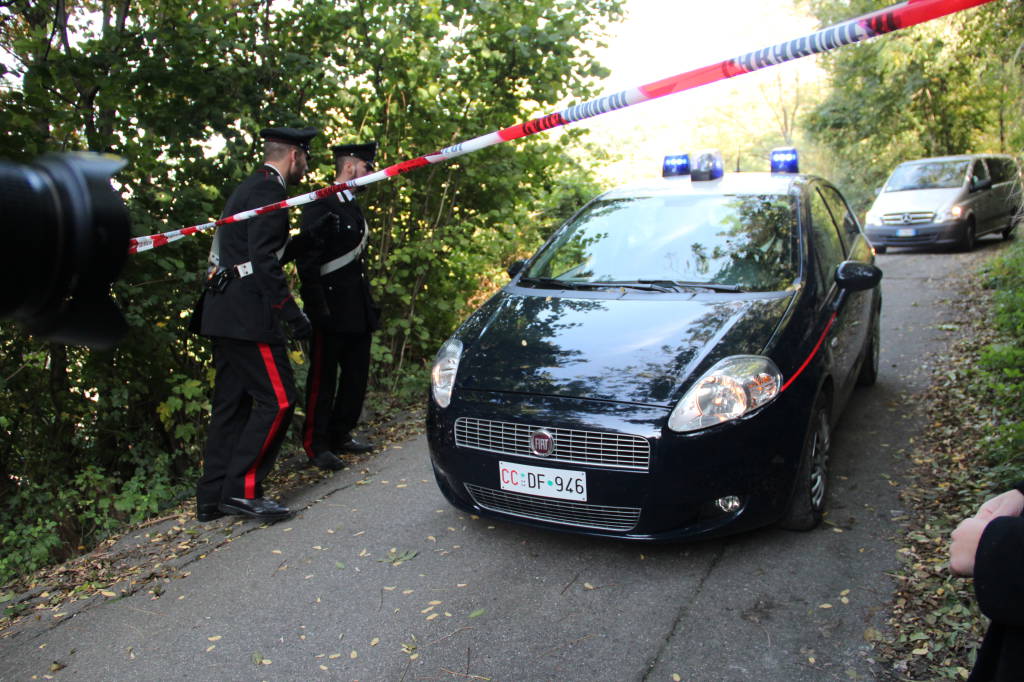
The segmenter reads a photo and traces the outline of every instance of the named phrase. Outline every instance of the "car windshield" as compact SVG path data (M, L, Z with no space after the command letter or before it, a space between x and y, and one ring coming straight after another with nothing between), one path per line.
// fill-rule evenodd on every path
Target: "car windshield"
M956 188L963 185L968 165L968 161L943 161L906 164L897 167L888 180L883 191L890 192L925 189L950 188Z
M798 246L795 199L782 195L659 195L595 200L561 228L535 258L524 275L525 283L536 282L549 286L560 281L568 287L645 283L659 291L670 287L706 284L720 290L773 291L789 289L798 274Z

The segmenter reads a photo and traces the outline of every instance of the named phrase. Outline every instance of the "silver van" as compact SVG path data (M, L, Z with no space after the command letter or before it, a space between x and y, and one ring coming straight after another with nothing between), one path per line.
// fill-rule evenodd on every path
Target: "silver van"
M877 196L866 216L866 235L877 253L883 253L891 246L951 245L966 251L973 249L977 237L1000 231L1004 239L1010 239L1016 226L1016 215L1022 203L1021 172L1015 159L1008 155L972 154L929 158L905 162L896 167Z

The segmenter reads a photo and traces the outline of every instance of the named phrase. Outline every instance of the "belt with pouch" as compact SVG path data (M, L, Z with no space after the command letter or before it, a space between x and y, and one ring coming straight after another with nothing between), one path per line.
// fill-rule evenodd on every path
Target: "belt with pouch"
M219 270L207 278L206 289L217 293L223 292L229 284L230 280L243 278L253 274L253 269L251 261L247 261L224 269Z

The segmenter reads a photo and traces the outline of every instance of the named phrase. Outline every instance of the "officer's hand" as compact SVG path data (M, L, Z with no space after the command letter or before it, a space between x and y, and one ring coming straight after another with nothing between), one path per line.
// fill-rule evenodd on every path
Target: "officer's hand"
M297 315L290 318L285 321L289 338L296 339L306 339L312 337L312 326L308 318L301 310L297 310Z

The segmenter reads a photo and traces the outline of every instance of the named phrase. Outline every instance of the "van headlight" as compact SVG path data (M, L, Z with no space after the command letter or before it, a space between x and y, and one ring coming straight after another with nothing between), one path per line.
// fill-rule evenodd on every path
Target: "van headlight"
M781 392L782 375L772 360L763 356L741 355L726 358L716 364L697 381L693 385L679 401L669 416L668 427L675 432L691 432L736 419L770 402Z
M449 339L440 349L436 355L431 373L432 395L438 406L446 408L450 403L463 347L462 342L457 339Z
M880 226L882 223L881 217L881 213L872 209L866 213L865 218L865 224L871 226Z
M954 205L939 213L939 221L958 220L960 219L963 213L963 208L959 205Z

